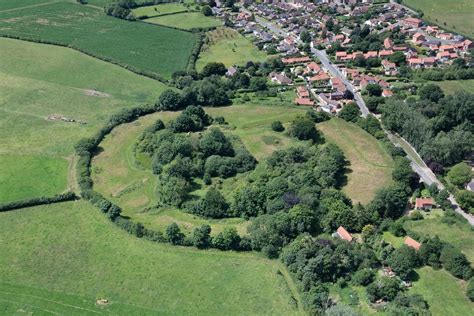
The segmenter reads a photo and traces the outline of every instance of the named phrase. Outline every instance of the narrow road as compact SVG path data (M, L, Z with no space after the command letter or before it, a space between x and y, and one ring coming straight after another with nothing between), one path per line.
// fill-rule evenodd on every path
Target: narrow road
M390 140L395 146L403 148L411 162L412 169L419 175L422 181L429 185L435 183L439 190L445 189L444 185L439 181L434 173L428 167L417 152L415 148L405 140L403 138L394 136L391 132L385 130ZM318 50L314 48L310 48L313 55L318 58L326 69L335 77L339 77L343 82L348 90L354 94L354 99L359 107L364 118L371 114L360 94L350 81L345 78L339 68L332 63L324 50ZM272 33L276 35L285 37L290 35L290 34L276 25L261 18L256 15L255 14L256 22L266 28ZM453 210L462 216L474 227L474 216L463 211L457 203L452 193L449 197ZM405 8L413 13L414 11L408 8Z

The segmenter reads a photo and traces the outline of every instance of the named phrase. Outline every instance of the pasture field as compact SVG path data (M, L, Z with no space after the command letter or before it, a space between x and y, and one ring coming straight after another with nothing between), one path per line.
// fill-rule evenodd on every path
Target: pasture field
M13 172L15 176L4 176L0 182L0 190L3 202L15 200L19 197L23 198L40 196L44 194L59 193L65 190L67 177L66 158L72 154L75 142L79 139L93 134L110 115L124 108L155 101L166 86L160 82L134 74L122 68L85 55L71 49L7 39L0 39L1 54L0 59L0 136L2 140L0 151L1 169ZM66 122L55 119L48 119L52 114L83 121L88 124L82 125L77 122Z
M166 4L161 4L149 6L141 7L131 10L137 18L142 16L146 16L150 17L155 16L160 16L166 14L186 12L188 11L188 8L183 5L179 3L164 3Z
M436 0L404 0L403 3L415 9L421 9L424 13L423 19L425 19L451 31L473 38L474 38L474 2L471 0L458 0L454 1Z
M405 228L408 230L414 231L418 233L433 236L437 235L442 240L450 243L461 250L466 256L470 262L474 262L474 237L473 230L468 223L460 222L455 222L451 224L444 223L442 216L422 220L420 221L409 221L405 222Z
M457 279L444 270L434 270L430 267L424 267L416 270L420 280L414 282L412 287L409 291L410 294L422 294L424 298L428 303L432 315L471 315L474 308L474 303L470 302L465 293L466 287L466 282L461 280Z
M49 3L63 1L65 0L3 0L5 1L0 1L0 13L3 11L15 10L26 7L41 6Z
M248 61L263 62L269 57L265 52L261 51L248 39L233 29L225 27L222 27L215 30L208 32L206 36L207 40L203 46L195 67L200 71L208 62L222 62L228 67L235 65L245 65Z
M68 161L64 159L53 157L46 157L30 155L0 155L0 203L13 201L42 196L52 196L66 190L67 184L67 179Z
M134 122L117 127L111 134L107 136L101 145L103 151L93 159L93 173L94 189L110 199L124 209L123 214L143 223L147 227L163 230L172 222L177 222L189 233L197 226L208 223L212 226L213 233L217 233L227 226L233 226L242 234L246 233L247 222L239 218L215 220L204 220L199 217L176 210L171 209L158 211L152 208L156 203L155 191L156 183L156 178L149 169L145 169L138 165L133 151L133 147L142 131L158 119L167 121L175 117L178 113L161 112L143 117ZM270 127L271 121L280 120L287 126L296 115L304 113L305 109L292 106L259 106L251 104L217 108L206 108L206 112L213 116L224 116L229 125L223 131L239 136L249 151L260 161L277 149L286 147L292 143L292 139L280 133L273 132ZM224 181L223 188L238 185L238 181L232 178ZM197 191L192 194L198 194L201 192Z
M326 140L334 143L341 148L350 164L348 167L349 171L347 175L348 181L343 190L355 203L359 202L365 204L371 201L378 189L392 183L391 173L393 168L393 160L388 152L378 140L368 133L353 123L349 123L339 118L334 118L330 120L317 125L318 129L323 133Z
M204 16L201 12L187 12L183 13L154 17L149 19L143 20L148 23L154 24L186 30L190 30L196 28L209 28L221 26L224 23L217 18Z
M73 46L95 55L135 67L140 70L153 72L165 78L169 78L174 71L185 69L196 39L196 35L191 33L144 23L130 22L105 15L102 9L78 4L73 2L60 2L43 6L26 8L15 11L0 12L0 35L18 36L32 40L46 40Z
M440 86L446 95L447 94L453 94L458 91L471 92L471 94L474 90L474 79L470 79L472 80L458 80L434 82L429 82Z
M298 309L291 296L300 301L295 286L282 264L275 260L268 260L257 254L198 250L140 240L117 228L96 209L86 202L77 201L0 213L0 277L0 313L14 314L23 311L36 311L40 314L90 314L105 313L133 315L155 314L203 315L232 315L236 314L259 315L271 314L297 315ZM108 299L110 304L103 306L96 305L96 299Z

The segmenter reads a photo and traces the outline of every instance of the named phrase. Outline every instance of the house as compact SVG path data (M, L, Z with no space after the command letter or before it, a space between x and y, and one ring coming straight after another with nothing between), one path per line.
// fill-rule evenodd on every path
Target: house
M415 68L421 68L423 64L423 63L421 58L410 58L409 60L408 58L408 63L410 67Z
M365 59L376 58L378 57L378 53L375 51L369 51L365 54L364 55Z
M385 75L389 76L391 75L395 75L398 73L397 68L395 63L390 62L387 60L382 60L382 62L381 63L384 69L385 73Z
M309 81L314 82L327 82L331 79L329 75L328 74L324 72L320 72L320 73L314 76L309 78Z
M379 53L379 57L382 59L386 58L392 55L393 54L393 50L389 49L391 50L380 50Z
M421 247L421 244L415 240L408 236L407 236L404 241L404 244L418 251Z
M412 38L412 40L415 44L419 45L426 41L426 37L421 33L415 33Z
M432 57L424 57L423 59L422 57L422 62L424 67L426 68L430 68L434 66L436 62L436 58Z
M452 40L454 36L452 33L439 33L437 37L443 40Z
M336 61L341 61L348 55L347 52L343 51L339 51L337 52L336 53Z
M298 86L297 88L297 92L298 98L309 98L309 93L308 89L304 86Z
M415 209L420 210L422 210L431 209L435 204L434 200L431 198L416 198L415 203Z
M308 98L296 98L295 100L295 104L297 105L310 106L314 106L314 102Z
M444 52L451 52L449 53L455 52L456 48L454 45L442 45L439 47L439 51Z
M407 19L402 20L402 24L403 24L408 27L417 28L422 26L423 25L423 21L420 19L411 17L405 18Z
M318 95L318 98L320 102L321 109L326 112L329 113L336 113L337 109L341 107L340 106L339 102L336 101L331 99L326 95L322 93Z
M282 62L286 65L299 64L304 63L311 62L311 60L308 56L304 56L302 57L284 58L283 57Z
M292 84L292 80L285 75L283 71L282 73L271 72L269 75L269 77L272 82L277 83L281 85L288 85Z
M229 67L226 73L227 78L228 77L231 77L235 75L237 73L237 69L236 68L232 66L233 67Z
M384 43L384 47L387 49L391 49L393 46L394 45L392 40L388 37L386 39L385 37Z
M306 69L308 72L319 73L321 70L320 66L316 63L314 62L309 63L306 67Z
M383 89L382 94L383 97L389 97L393 96L393 92L391 90L387 89Z
M349 242L352 242L353 238L352 236L344 227L340 226L339 227L335 233L332 235L335 237L345 240Z

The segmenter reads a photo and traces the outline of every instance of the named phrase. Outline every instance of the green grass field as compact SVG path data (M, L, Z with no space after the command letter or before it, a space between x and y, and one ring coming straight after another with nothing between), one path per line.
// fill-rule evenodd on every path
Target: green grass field
M423 18L451 31L459 33L474 38L474 2L471 0L458 0L454 1L436 0L404 0L403 2L412 8L421 9L424 13Z
M130 22L105 15L102 9L89 6L82 6L73 2L61 3L32 7L14 11L0 12L0 34L24 37L30 39L39 39L53 41L73 46L97 55L132 66L138 69L154 72L168 79L174 71L185 69L196 38L194 34L146 23Z
M60 193L65 190L68 177L66 159L73 153L73 145L79 138L92 135L109 116L122 108L135 106L147 102L154 102L166 87L157 81L136 75L120 67L95 59L73 50L54 46L37 44L7 39L0 39L0 45L2 52L0 56L0 135L2 142L0 149L0 157L2 174L0 184L1 202L10 201L22 198ZM54 114L87 122L87 124L69 123L58 120L48 120L47 117Z
M174 13L187 12L188 8L183 5L179 3L164 3L166 4L161 4L149 6L141 7L132 10L134 14L136 17L147 16L149 17L154 16L158 16L166 14Z
M459 91L470 92L472 93L474 90L474 79L470 80L457 80L449 81L431 82L441 87L445 94L452 94Z
M94 188L119 205L124 209L124 214L152 228L163 230L172 222L178 223L188 234L194 227L207 223L211 225L213 233L217 233L227 226L233 226L242 234L246 233L247 222L239 218L216 220L205 220L199 217L176 210L144 210L156 204L155 190L156 178L150 171L139 166L134 156L133 147L138 137L146 127L159 118L166 121L174 117L178 114L162 112L154 114L141 118L135 122L119 126L109 135L105 139L101 145L103 151L93 160L93 172ZM305 109L292 106L259 106L248 104L229 107L215 108L207 108L206 112L213 116L223 115L229 124L223 131L239 136L247 148L257 159L262 160L275 150L289 145L294 141L283 134L274 132L270 128L271 121L280 120L286 125L298 114L304 113ZM224 181L224 189L240 184L232 178Z
M323 132L324 136L327 140L336 144L343 150L349 163L348 182L343 190L355 203L360 202L365 205L372 200L376 191L380 188L389 184L392 182L391 175L393 164L393 160L387 151L379 141L356 125L338 118L334 118L329 121L319 124L318 128Z
M47 314L78 315L104 313L131 315L161 314L166 315L237 315L290 315L299 314L296 304L292 302L292 293L299 300L295 287L281 263L265 259L256 254L198 250L153 243L135 238L111 224L99 211L85 202L78 201L25 209L0 214L0 277L0 314L17 314L34 312L40 315ZM105 306L95 305L97 299L109 299L109 304Z
M443 217L436 217L427 219L419 221L407 221L405 224L406 229L431 236L438 235L440 239L452 244L461 250L472 263L474 262L474 232L470 225L466 223L461 223L447 224L443 222Z
M434 270L429 267L425 267L416 270L419 276L419 281L413 282L413 286L408 292L412 294L417 293L423 295L424 299L428 302L430 310L433 316L440 315L446 316L449 315L470 315L474 309L474 304L465 296L466 282L461 280L457 279L444 270Z
M250 61L263 62L269 57L265 52L261 51L248 39L236 31L227 27L223 27L207 33L207 39L208 42L204 44L200 55L196 65L197 70L201 70L208 62L222 62L228 67L235 65L245 65L246 62Z
M143 21L151 24L155 24L169 27L173 27L185 30L190 30L196 28L209 28L221 26L223 22L217 18L204 16L201 12L187 12L183 13L162 16L154 17Z

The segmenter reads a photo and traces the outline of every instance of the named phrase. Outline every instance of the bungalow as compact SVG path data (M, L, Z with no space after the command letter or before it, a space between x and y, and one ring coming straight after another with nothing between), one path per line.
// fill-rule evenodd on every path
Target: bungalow
M426 41L426 37L421 33L415 33L412 38L412 40L415 44L419 45Z
M404 244L418 251L421 247L421 244L415 240L408 236L407 236L404 241Z
M335 233L332 235L335 237L345 240L349 242L352 242L353 238L352 236L344 227L340 226L339 227Z
M393 50L389 49L391 50L380 50L378 55L380 56L378 57L382 59L387 58L393 54Z
M424 67L429 68L433 67L434 66L436 62L436 58L432 57L424 57L426 58L422 58L422 62Z
M319 73L321 71L321 67L316 63L314 62L309 63L306 67L306 69L308 72Z
M336 61L342 61L343 59L343 58L347 57L348 53L347 55L347 52L343 51L337 51L336 54Z
M451 59L454 59L458 57L457 53L451 53L446 51L444 52L438 52L436 56L437 59L443 62L445 62Z
M405 26L414 28L421 27L423 23L424 22L420 19L411 17L409 17L403 20L402 19L402 24L406 25Z
M314 106L314 102L308 98L296 98L295 100L295 104L297 105L310 106Z
M411 58L407 60L410 67L415 68L421 68L423 64L423 62L421 58Z
M292 80L286 76L284 72L280 73L272 72L269 75L269 77L272 82L277 83L281 85L288 85L292 84Z
M385 73L385 75L395 75L398 73L397 68L395 63L390 62L387 60L382 60L382 62L381 63L384 69Z
M340 106L339 102L336 101L331 99L326 95L321 93L321 94L318 95L318 99L319 99L321 105L321 109L326 112L331 113L335 113L338 108L340 108Z
M455 51L456 49L457 48L453 45L442 45L439 47L439 51L444 52L449 52L451 53Z
M309 93L308 89L304 86L298 86L297 88L297 92L298 98L309 98Z
M327 82L331 79L329 75L328 74L324 72L320 72L320 73L314 76L309 78L309 81L314 82Z
M422 210L431 209L435 204L434 200L431 198L416 198L415 203L415 209L420 210Z
M440 33L436 36L439 38L443 40L452 40L454 36L452 33Z

